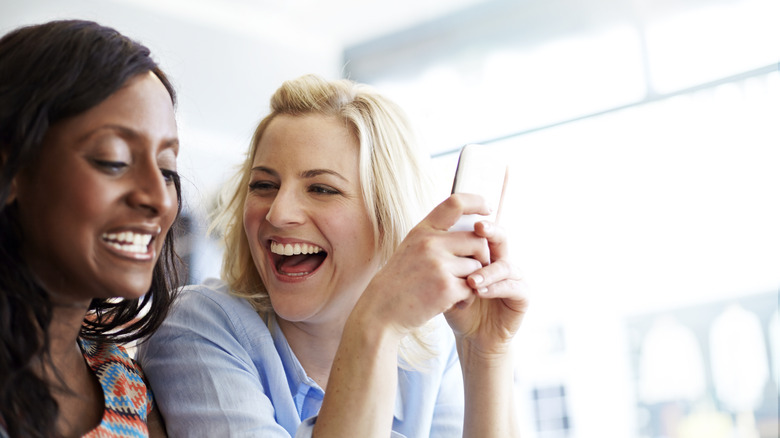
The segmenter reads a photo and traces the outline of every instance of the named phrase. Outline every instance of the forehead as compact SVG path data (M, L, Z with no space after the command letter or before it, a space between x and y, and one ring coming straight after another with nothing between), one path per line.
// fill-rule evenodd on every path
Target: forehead
M358 141L345 121L335 116L327 116L319 114L296 115L296 116L283 114L275 117L269 124L258 143L253 165L292 166L308 168L327 168L338 169L353 168L356 172L359 149Z
M172 101L168 91L156 75L150 72L131 78L119 89L99 104L76 116L63 120L52 126L46 137L55 137L72 146L79 144L90 136L106 128L127 133L128 137L139 140L139 144L163 144L178 152L178 135Z

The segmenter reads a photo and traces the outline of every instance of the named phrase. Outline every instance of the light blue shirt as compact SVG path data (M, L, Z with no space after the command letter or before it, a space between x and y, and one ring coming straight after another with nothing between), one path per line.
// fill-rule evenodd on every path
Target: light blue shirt
M307 375L289 346L274 316L262 318L246 300L229 295L227 285L220 280L208 279L202 285L186 287L160 329L146 342L139 346L137 359L149 381L171 437L245 437L310 437L325 392ZM410 371L399 368L392 437L461 437L464 405L462 376L452 332L444 322L435 333L437 356L425 365L424 371Z

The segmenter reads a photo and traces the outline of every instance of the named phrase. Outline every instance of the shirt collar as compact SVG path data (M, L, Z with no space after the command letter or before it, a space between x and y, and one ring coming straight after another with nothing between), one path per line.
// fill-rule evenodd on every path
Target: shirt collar
M322 392L323 391L315 381L308 376L290 347L278 323L276 316L271 312L267 318L267 323L277 351L284 367L291 393L294 396L301 391L301 386L304 385L314 388Z

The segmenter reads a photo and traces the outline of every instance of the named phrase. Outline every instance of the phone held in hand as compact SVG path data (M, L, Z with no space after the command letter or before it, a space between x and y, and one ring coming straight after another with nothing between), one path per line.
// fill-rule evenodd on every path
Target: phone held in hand
M499 219L505 190L508 179L508 167L504 158L498 156L494 149L478 144L468 144L461 149L453 183L452 193L465 193L478 194L484 198L491 211L491 215L465 215L449 230L454 231L473 231L475 222L486 220L497 223Z

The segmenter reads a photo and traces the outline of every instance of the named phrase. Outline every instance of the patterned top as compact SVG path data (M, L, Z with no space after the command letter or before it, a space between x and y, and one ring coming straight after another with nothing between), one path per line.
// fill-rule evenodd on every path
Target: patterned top
M85 435L84 438L107 438L148 437L147 416L153 405L151 390L146 386L141 369L127 353L123 347L110 343L101 343L80 339L79 341L86 361L97 377L103 389L105 408L101 424Z

